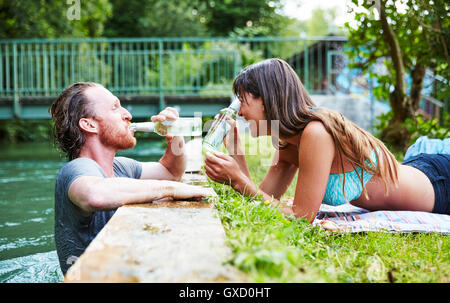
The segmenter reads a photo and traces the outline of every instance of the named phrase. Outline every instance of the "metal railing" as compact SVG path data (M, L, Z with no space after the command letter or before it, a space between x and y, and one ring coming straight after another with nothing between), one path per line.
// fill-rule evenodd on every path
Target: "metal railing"
M230 96L233 79L243 67L267 58L277 57L286 60L294 69L310 94L333 94L337 86L335 81L344 67L341 59L346 41L345 37L330 36L312 38L284 37L230 38L106 38L84 39L26 39L0 40L0 99L14 99L14 112L19 113L19 100L25 98L54 97L71 84L80 81L91 81L101 83L116 95L123 96L159 96L159 107L164 106L164 96Z
M179 94L200 94L210 92L221 94L229 94L231 82L243 66L270 57L278 57L289 61L293 65L308 89L321 90L320 80L325 74L324 70L315 68L325 63L327 48L336 48L336 43L341 44L347 40L343 37L324 37L311 39L291 38L245 38L240 39L224 38L144 38L122 39L25 39L0 41L0 97L13 97L16 93L20 96L54 96L70 84L79 81L93 81L101 83L115 93L128 95L157 94L161 92ZM324 42L321 50L307 48L319 41Z

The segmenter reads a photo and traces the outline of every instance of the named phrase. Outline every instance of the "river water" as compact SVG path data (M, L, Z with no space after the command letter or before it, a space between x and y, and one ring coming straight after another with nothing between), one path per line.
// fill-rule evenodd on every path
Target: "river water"
M65 161L59 152L55 149L51 143L44 142L40 143L25 143L0 146L0 282L14 282L25 283L36 282L49 283L62 281L63 277L60 270L54 242L54 186L57 173ZM130 150L118 152L118 155L130 157L140 161L157 161L164 152L163 140L138 140L136 147Z

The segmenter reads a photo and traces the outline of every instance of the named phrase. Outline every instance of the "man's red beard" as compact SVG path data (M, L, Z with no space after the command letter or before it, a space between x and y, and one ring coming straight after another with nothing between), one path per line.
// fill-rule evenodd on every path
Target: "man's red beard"
M132 135L128 128L120 128L114 125L108 125L100 121L100 142L105 145L112 147L118 150L124 150L133 148L136 144L136 138L132 136Z

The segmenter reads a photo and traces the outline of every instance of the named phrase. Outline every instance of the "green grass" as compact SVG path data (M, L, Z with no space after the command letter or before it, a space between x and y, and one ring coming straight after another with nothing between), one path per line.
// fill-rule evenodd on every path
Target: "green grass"
M216 206L226 232L228 243L233 253L229 262L244 272L248 274L250 281L257 282L444 282L450 282L450 246L449 237L436 234L401 234L374 232L351 234L333 234L318 227L314 227L302 220L289 220L276 209L265 205L261 200L243 197L228 186L210 181L219 196ZM262 181L274 152L267 138L252 139L244 136L246 150L259 144L259 155L246 155L253 180L258 184ZM285 195L294 196L295 179Z

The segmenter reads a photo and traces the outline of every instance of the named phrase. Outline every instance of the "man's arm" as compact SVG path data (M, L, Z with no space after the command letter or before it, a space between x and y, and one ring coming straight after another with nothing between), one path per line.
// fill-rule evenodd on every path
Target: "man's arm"
M170 180L179 181L181 178L186 168L186 158L184 154L184 138L179 136L173 136L167 135L166 137L167 147L163 157L157 162L142 163L142 170L141 179L151 179ZM171 107L167 107L157 115L151 117L152 122L162 122L168 120L176 120L179 116L179 115L176 109Z
M133 203L143 203L168 197L176 199L183 199L199 197L205 197L216 194L211 189L198 186L194 186L172 181L152 180L144 180L129 178L106 178L90 176L81 176L74 180L70 186L68 192L69 199L85 212L91 212L101 210L108 210L115 209L123 205Z
M186 158L184 154L184 137L174 137L172 138L166 138L167 142L167 148L164 154L161 159L157 162L142 162L142 170L141 179L169 180L177 181L181 180L181 178L186 168Z

